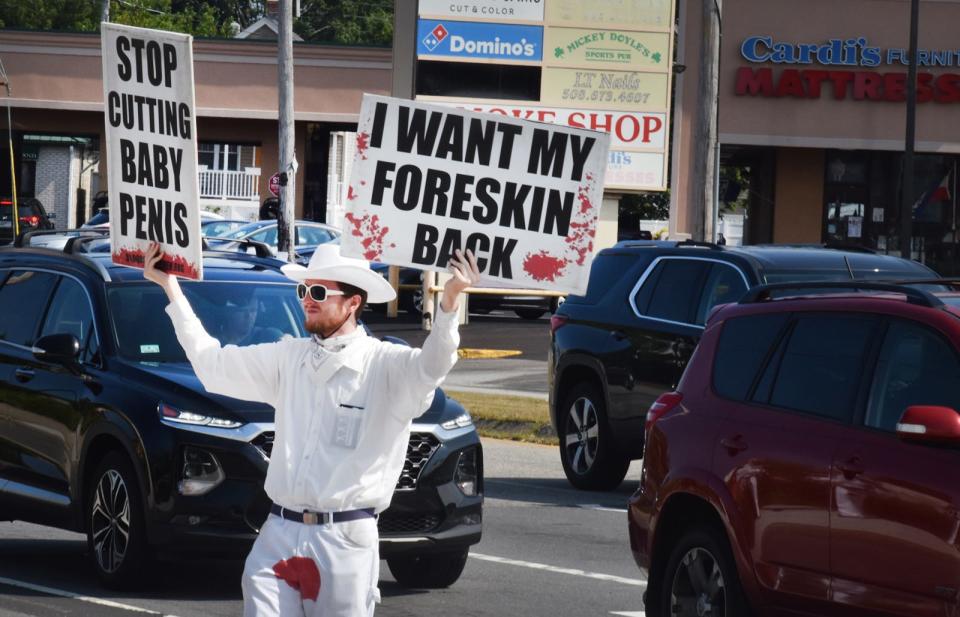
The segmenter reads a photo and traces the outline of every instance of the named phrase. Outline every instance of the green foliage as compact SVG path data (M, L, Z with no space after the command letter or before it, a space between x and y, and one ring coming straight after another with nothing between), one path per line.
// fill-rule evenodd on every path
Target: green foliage
M315 42L325 42L354 45L388 46L392 44L393 28L393 0L303 0L301 6L301 17L294 22L294 30L305 40Z
M110 21L121 24L187 33L202 37L230 37L230 25L234 20L243 27L256 20L263 12L263 0L110 0ZM73 32L92 32L99 29L103 0L0 0L0 28Z
M670 191L650 192L624 195L619 202L619 217L635 220L669 220Z

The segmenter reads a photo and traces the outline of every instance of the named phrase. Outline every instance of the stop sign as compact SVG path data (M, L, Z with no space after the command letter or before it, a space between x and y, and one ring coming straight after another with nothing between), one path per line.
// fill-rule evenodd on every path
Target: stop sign
M268 186L269 190L274 196L279 197L280 195L280 186L279 177L280 175L279 172L274 174L270 177Z

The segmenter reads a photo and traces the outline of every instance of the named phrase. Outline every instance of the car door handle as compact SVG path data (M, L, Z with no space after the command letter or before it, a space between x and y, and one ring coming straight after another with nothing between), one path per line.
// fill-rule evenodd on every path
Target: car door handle
M614 330L611 334L615 341L622 341L628 338L627 333L621 330Z
M24 383L28 382L34 378L35 374L34 370L26 368L16 368L14 375L18 382Z
M720 441L721 446L725 448L731 456L746 450L748 447L747 443L744 441L743 436L738 434L734 436L722 438Z
M860 458L855 456L848 459L838 465L839 468L843 474L847 479L852 479L857 476L864 473L865 468Z

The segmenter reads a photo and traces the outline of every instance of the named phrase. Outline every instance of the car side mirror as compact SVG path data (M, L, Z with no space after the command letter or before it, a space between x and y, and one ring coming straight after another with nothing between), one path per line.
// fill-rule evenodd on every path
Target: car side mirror
M48 220L55 220L56 218L56 213L48 213L47 216Z
M65 333L48 335L40 338L33 344L33 354L38 360L70 366L78 364L80 349L80 343L74 334Z
M942 406L910 406L904 413L896 427L897 434L902 440L926 443L949 444L960 445L960 413L951 408Z

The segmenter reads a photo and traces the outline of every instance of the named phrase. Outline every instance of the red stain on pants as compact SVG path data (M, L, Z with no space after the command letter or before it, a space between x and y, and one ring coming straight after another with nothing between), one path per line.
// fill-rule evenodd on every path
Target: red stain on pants
M319 571L315 562L311 559L303 557L294 557L278 562L273 567L276 577L284 581L294 589L299 590L302 598L316 601L318 596L321 584Z

